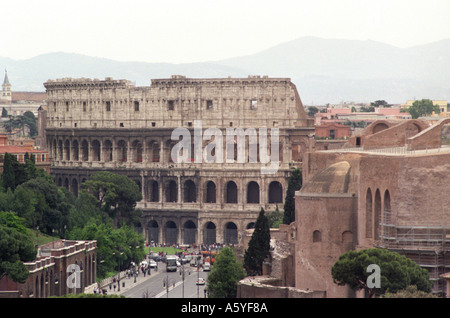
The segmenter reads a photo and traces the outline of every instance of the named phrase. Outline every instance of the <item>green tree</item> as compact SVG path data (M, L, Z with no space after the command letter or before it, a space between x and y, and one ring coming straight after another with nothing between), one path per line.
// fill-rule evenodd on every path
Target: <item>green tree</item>
M141 211L135 209L136 203L142 199L142 194L137 184L126 176L105 171L102 171L95 174L83 184L83 188L96 198L98 203L98 208L114 220L114 225L118 228L122 223L130 225L138 223Z
M0 212L0 277L7 275L12 280L20 283L24 283L28 277L29 273L23 262L29 262L35 260L36 256L36 251L33 240L24 224L24 220L17 217L13 212Z
M121 270L129 267L132 261L136 263L140 262L145 257L144 246L144 237L126 225L116 229L111 224L97 223L92 219L87 225L82 228L75 228L69 233L69 238L75 240L97 240L97 269L97 274L100 279L105 278L109 272Z
M266 216L268 219L269 224L269 228L279 228L279 224L283 224L283 213L280 211L279 210L277 205L275 211L271 212L268 212Z
M310 106L309 108L308 106L308 116L313 117L314 119L315 114L319 112L319 109L318 108L314 106Z
M4 158L3 168L2 179L2 184L4 191L8 190L9 188L14 191L16 185L14 169L13 160L14 160L13 156L8 153L5 153Z
M291 175L288 182L288 186L285 199L284 209L283 224L289 224L295 221L295 191L297 191L301 188L302 184L302 174L300 169L294 169L291 171Z
M237 262L233 249L229 247L224 247L216 257L214 265L207 279L207 284L210 298L236 298L237 294L237 282L238 282L245 277L245 273L241 264Z
M418 290L416 286L412 285L413 286L407 286L406 288L399 291L395 293L386 292L386 294L382 297L387 298L438 298L438 296L431 294L433 293L429 293L419 290Z
M438 105L433 105L432 101L428 99L422 99L421 101L417 100L413 102L412 106L408 107L408 111L413 119L416 119L422 116L427 115L431 115L434 111L436 115L440 113L440 109Z
M415 285L420 290L426 292L431 292L432 283L429 279L429 275L427 271L408 258L400 254L383 249L372 248L358 251L351 250L340 256L338 260L332 267L331 272L334 282L339 285L348 285L351 289L356 290L364 289L369 297L384 295L387 291L394 293L411 285ZM380 288L370 287L368 283L368 278L373 272L367 270L368 266L372 264L378 265L380 269Z
M255 227L251 238L249 242L248 247L244 254L244 267L248 275L253 276L261 275L263 262L266 257L270 255L270 233L269 222L266 216L263 208L262 207L255 224Z
M4 117L8 117L8 113L6 109L4 108L6 107L3 107L1 117L6 118Z

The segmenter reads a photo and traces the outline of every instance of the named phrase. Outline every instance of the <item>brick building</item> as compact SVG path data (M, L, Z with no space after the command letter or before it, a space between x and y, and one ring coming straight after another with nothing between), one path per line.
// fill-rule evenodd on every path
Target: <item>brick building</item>
M85 288L96 282L96 241L78 241L60 240L40 246L38 250L38 257L34 262L24 263L30 273L24 285L13 281L4 276L0 278L0 298L44 298L52 296L61 296L70 293L83 293Z
M362 134L349 140L349 148L311 152L306 155L303 162L303 188L296 193L296 216L295 271L295 287L300 289L325 290L328 297L355 297L354 293L347 287L334 284L331 275L331 268L341 254L349 250L376 247L384 248L398 252L412 259L428 271L434 284L433 293L446 295L445 281L442 275L450 271L450 215L448 211L450 191L446 185L450 174L450 152L449 141L450 119L445 119L430 127L417 119L398 122L378 121L367 127Z

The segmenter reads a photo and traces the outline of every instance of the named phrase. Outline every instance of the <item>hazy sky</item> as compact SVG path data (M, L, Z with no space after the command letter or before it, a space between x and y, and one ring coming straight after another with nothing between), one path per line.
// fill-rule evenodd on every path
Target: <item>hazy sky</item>
M408 47L450 38L450 0L308 0L166 0L162 1L144 0L75 0L71 1L63 0L0 0L0 56L16 59L23 59L50 52L61 52L76 53L125 61L135 61L181 63L210 61L256 53L281 43L287 42L303 36L314 36L326 38L365 40L374 40L401 47Z

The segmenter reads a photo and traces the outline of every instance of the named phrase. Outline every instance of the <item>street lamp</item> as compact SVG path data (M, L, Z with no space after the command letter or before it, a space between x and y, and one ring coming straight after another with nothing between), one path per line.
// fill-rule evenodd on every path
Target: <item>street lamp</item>
M168 298L169 290L169 283L172 283L174 288L175 286L175 279L171 278L170 280L168 276L167 274L167 276L163 281L163 287L166 287L167 298Z
M184 285L185 275L186 269L185 271L184 263L180 269L179 275L182 276L182 298L184 298ZM188 271L188 275L190 275L190 271Z

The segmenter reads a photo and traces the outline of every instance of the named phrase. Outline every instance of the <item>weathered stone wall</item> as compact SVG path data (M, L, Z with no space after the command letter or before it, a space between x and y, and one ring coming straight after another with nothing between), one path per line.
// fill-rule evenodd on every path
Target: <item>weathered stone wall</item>
M144 199L137 206L145 211L141 221L141 228L147 240L162 243L236 243L241 240L243 231L252 227L261 208L270 211L283 204L291 166L301 162L303 154L310 149L311 136L314 131L313 121L306 117L303 106L295 86L289 79L252 76L248 78L194 79L173 75L171 79L152 79L150 87L135 87L127 80L116 80L64 79L46 82L48 101L46 139L54 164L51 171L58 185L65 186L77 195L82 183L95 172L105 170L127 175L139 185ZM201 121L201 132L205 133L206 128L218 128L224 137L223 142L229 128L266 128L270 134L272 128L279 128L279 160L275 165L278 169L270 174L262 174L261 167L270 165L261 162L261 157L253 163L248 150L253 142L247 137L244 162L228 163L224 154L223 163L189 162L175 163L171 155L174 144L178 142L171 139L173 129L183 127L192 133L196 126L196 120ZM203 140L202 147L208 143Z

